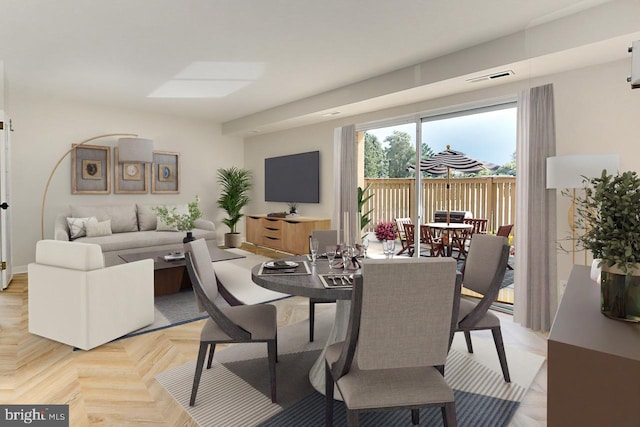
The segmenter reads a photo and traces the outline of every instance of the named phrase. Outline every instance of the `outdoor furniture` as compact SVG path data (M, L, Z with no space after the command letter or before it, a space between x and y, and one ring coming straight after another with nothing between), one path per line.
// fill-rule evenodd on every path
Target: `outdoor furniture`
M498 236L506 237L508 239L513 227L513 224L510 224L506 225L500 225L496 234ZM509 270L513 270L513 267L507 263L507 267Z
M316 238L319 242L319 252L322 253L325 251L327 246L338 245L338 234L337 230L314 230L309 238ZM310 342L314 342L315 304L326 303L335 303L336 299L309 298L309 337Z
M452 252L456 244L456 241L462 233L472 229L474 226L468 224L458 223L435 222L426 224L434 233L437 229L438 236L441 240L444 247L446 256L452 256Z
M482 234L486 234L488 219L470 218L465 218L463 221L464 224L472 225L474 227L472 229L462 232L460 236L458 236L454 242L455 247L458 249L458 255L457 259L460 260L463 256L466 258L467 253L470 239L474 236L473 235L478 233Z
M338 387L346 406L348 426L357 426L360 411L410 409L413 425L419 424L419 407L441 406L444 425L457 426L453 391L444 379L444 367L451 335L452 318L456 303L456 262L450 258L425 259L403 258L391 260L364 260L361 276L357 276L354 284L350 319L345 341L328 346L325 358L325 386L326 426L333 426L334 384Z
M185 244L185 255L186 265L198 305L202 311L206 310L209 316L201 332L199 349L189 406L194 405L202 373L205 357L209 349L207 369L211 368L216 344L221 343L250 343L263 342L267 344L270 379L270 393L272 402L276 403L276 369L275 365L277 360L277 315L275 306L270 304L248 305L243 305L219 308L213 302L218 294L216 276L206 243L202 238Z
M457 328L454 328L456 332L463 331L469 353L473 353L470 331L491 329L505 381L510 383L510 377L502 338L499 318L488 309L497 297L505 272L509 255L509 247L504 237L478 234L472 238L463 270L463 286L468 289L484 296L477 303L465 298L460 299Z
M398 255L402 254L409 249L409 243L413 243L413 241L409 241L406 237L405 233L404 224L412 224L411 218L395 218L394 220L398 234L398 237L400 240L402 248L397 254Z
M442 240L434 235L431 229L428 225L420 225L420 242L428 246L430 252L430 256L444 256L444 246Z
M415 228L413 224L403 223L404 231L404 236L406 240L406 248L408 252L409 257L413 257L415 249L414 244L415 235L414 230ZM404 244L403 249L404 251Z
M53 340L85 350L99 346L150 324L154 321L154 281L153 261L149 259L105 268L103 253L98 244L53 240L40 240L36 246L35 262L28 265L28 304L29 332Z

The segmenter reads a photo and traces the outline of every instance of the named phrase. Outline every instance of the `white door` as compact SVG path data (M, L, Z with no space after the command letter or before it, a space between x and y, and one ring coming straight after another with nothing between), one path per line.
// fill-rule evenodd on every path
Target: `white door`
M0 289L5 289L9 284L12 279L11 258L12 251L11 238L11 233L10 196L11 183L10 178L10 128L9 121L5 119L4 111L0 111L0 270Z

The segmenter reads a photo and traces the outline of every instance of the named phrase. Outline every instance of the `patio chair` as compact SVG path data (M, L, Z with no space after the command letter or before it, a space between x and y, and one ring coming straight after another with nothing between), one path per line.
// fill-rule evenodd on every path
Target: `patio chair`
M402 247L401 250L395 255L400 255L409 249L408 242L405 233L404 224L412 224L411 218L395 218L394 220L398 234ZM413 243L413 241L410 242Z
M404 231L404 237L406 240L406 248L408 252L409 257L413 257L415 251L414 242L415 234L414 232L415 228L413 224L403 223ZM401 250L398 254L402 252ZM404 244L403 249L404 251Z
M205 357L209 349L207 369L211 369L216 343L252 343L261 342L267 344L268 362L270 377L270 387L271 401L276 404L276 372L277 352L277 318L276 307L270 304L244 305L225 307L218 307L213 302L219 293L214 269L205 240L199 239L185 244L185 260L187 269L198 304L206 310L209 316L201 331L199 350L196 364L196 368L189 405L194 405L202 373Z
M327 246L338 246L338 234L337 230L314 230L309 238L316 238L319 242L319 252L324 254ZM318 298L309 298L309 337L310 343L314 341L315 306L316 304L327 303L335 303L335 300Z
M430 256L445 256L445 250L444 245L441 239L434 236L431 229L428 225L420 225L420 242L428 247L430 252Z
M457 258L459 261L462 257L466 258L470 240L474 234L486 234L488 219L470 218L465 218L462 223L473 226L472 230L459 232L461 233L455 236L453 243L454 247L458 250L458 254Z
M473 353L470 331L491 329L505 381L510 383L510 377L501 333L500 320L489 308L498 295L505 273L509 255L509 247L505 238L500 236L478 234L473 237L463 269L463 277L462 282L464 287L483 296L477 303L465 298L460 299L456 332L463 331L469 353Z
M506 225L500 225L496 234L498 236L506 237L508 239L513 227L513 224L510 224ZM507 263L507 267L509 270L513 270L513 267Z
M419 424L419 408L437 406L441 407L444 425L456 426L455 401L453 391L443 377L456 302L456 262L451 258L397 258L393 260L364 260L361 275L356 278L353 288L351 311L346 340L328 346L325 357L325 409L327 426L333 425L334 383L338 387L347 409L347 422L349 426L357 426L360 411L410 409L413 425Z

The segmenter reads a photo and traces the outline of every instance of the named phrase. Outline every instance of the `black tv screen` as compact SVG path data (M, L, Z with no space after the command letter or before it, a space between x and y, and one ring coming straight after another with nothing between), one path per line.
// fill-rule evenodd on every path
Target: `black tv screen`
M291 155L268 158L265 159L265 201L284 202L319 203L319 151L310 152Z

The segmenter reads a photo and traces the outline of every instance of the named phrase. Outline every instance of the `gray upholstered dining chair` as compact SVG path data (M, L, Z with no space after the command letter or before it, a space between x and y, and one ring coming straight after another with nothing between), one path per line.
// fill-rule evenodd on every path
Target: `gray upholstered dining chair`
M455 403L453 391L444 379L444 367L449 346L456 301L456 261L449 257L416 259L364 260L361 275L356 278L353 290L350 320L345 341L333 344L327 348L325 359L326 391L326 426L333 424L333 399L335 382L347 407L348 426L357 426L360 411L411 409L412 423L418 424L420 407L441 406L445 425L456 426Z
M473 354L472 342L470 332L476 330L491 330L505 381L510 383L510 378L502 336L499 318L493 312L489 311L490 306L496 299L507 268L509 248L505 237L482 234L475 234L471 240L470 245L463 269L462 283L465 288L483 295L482 299L476 302L464 298L460 299L457 325L455 332L463 331L468 351Z
M194 405L203 369L205 357L209 348L207 369L211 368L216 344L221 343L248 343L263 342L267 343L269 372L270 376L270 391L272 403L276 403L276 369L275 365L277 360L277 314L275 306L268 304L219 307L213 303L218 293L216 277L207 246L204 239L199 239L185 244L185 259L187 269L198 304L209 316L201 332L199 349L194 379L190 401L190 407Z
M319 242L319 253L325 253L327 246L338 246L338 232L334 229L329 230L313 230L310 238L316 238ZM312 343L314 340L315 306L316 304L323 303L335 303L336 300L316 298L309 298L309 339Z

